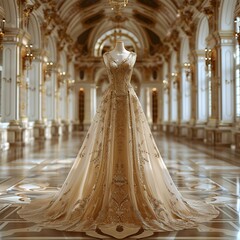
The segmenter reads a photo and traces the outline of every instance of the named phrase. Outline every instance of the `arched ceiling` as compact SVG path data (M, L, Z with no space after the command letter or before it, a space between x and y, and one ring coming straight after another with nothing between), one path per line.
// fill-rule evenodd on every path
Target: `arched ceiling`
M117 15L110 7L107 0L55 0L55 7L65 26L67 26L67 33L75 43L77 45L81 45L81 49L85 49L85 53L91 51L88 49L93 49L98 39L106 32L117 27L121 27L133 33L138 38L141 45L142 51L147 51L151 56L159 47L176 21L178 12L184 0L130 0L127 6L121 11L121 15Z

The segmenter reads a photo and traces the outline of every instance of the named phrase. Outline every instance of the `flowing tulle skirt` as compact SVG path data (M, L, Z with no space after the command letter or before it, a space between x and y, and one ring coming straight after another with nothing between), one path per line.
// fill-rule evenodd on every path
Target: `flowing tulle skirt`
M157 148L147 121L134 90L130 87L126 94L119 94L110 86L104 95L97 112L68 176L59 192L51 198L34 200L19 211L20 216L28 220L39 223L48 228L71 231L84 231L93 230L100 227L107 228L116 227L117 231L125 227L138 227L144 229L150 229L154 231L169 231L195 227L200 222L205 222L217 216L218 212L213 206L200 201L184 199L173 182Z

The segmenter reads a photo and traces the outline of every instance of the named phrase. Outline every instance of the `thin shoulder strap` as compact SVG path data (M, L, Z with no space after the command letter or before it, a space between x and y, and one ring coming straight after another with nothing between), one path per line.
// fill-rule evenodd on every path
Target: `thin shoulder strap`
M103 60L106 66L108 67L109 65L109 57L108 59L109 52L105 52L103 55Z

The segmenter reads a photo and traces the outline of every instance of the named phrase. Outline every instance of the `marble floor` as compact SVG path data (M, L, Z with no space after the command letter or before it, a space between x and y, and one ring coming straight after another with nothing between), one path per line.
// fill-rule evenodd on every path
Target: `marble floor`
M142 232L140 231L125 239L149 239L153 240L168 239L186 239L196 240L200 239L215 240L240 239L240 220L239 216L240 208L240 166L232 163L237 161L240 157L235 156L223 149L215 149L197 144L188 143L184 141L180 142L162 135L154 135L163 158L174 181L183 195L189 197L197 199L201 199L214 204L221 214L215 219L199 225L198 228L172 232L156 233L149 231ZM36 142L29 146L12 148L8 151L0 152L0 239L7 240L47 240L56 239L60 240L67 239L112 239L102 232L93 232L77 233L45 229L42 228L33 223L25 221L18 216L17 212L21 205L27 203L32 199L47 195L56 191L60 188L68 172L81 145L85 133L76 133L64 139L48 140L44 142Z

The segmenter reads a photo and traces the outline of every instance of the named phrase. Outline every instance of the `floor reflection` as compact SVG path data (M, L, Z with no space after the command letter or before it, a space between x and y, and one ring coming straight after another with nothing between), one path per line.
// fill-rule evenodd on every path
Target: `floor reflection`
M43 142L35 142L29 146L12 148L8 151L0 153L0 170L1 174L0 179L0 239L42 239L107 239L107 233L100 229L96 232L76 233L45 229L19 218L17 211L19 208L19 204L26 204L32 199L54 194L60 188L68 173L77 154L85 134L79 133L62 139L54 139ZM136 230L132 237L127 239L218 239L240 239L239 227L240 195L240 167L222 160L223 159L212 155L213 149L201 151L202 147L197 145L195 146L186 145L160 135L155 135L155 139L165 162L174 181L183 195L188 198L201 199L214 204L221 212L218 218L200 225L197 229L191 229L174 232L154 233L150 231L141 232L140 230ZM232 157L230 153L229 157L230 161ZM225 152L224 157L228 156Z

